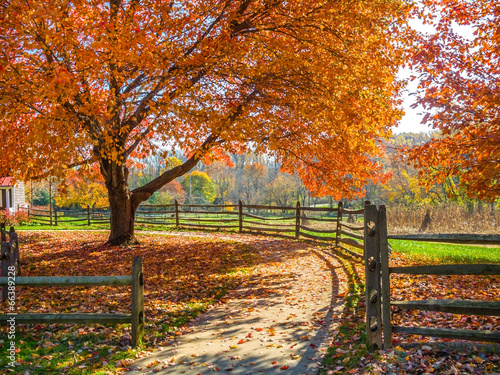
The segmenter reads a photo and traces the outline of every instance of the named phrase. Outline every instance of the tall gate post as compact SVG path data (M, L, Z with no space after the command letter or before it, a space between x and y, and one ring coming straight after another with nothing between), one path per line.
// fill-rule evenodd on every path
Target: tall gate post
M131 339L131 346L134 347L141 344L144 334L144 287L143 264L143 259L139 256L134 258L132 266L132 284L131 288L132 306L132 316Z
M384 349L388 349L392 347L392 333L391 318L390 295L390 284L389 261L389 250L387 235L387 223L386 206L380 206L378 215L379 241L381 264L381 286L382 292L381 296L382 312L382 319L383 339Z
M381 308L380 259L380 252L379 241L380 233L378 211L376 205L367 205L365 209L364 224L365 228L364 233L365 240L364 241L365 272L366 314L366 332L367 342L369 350L382 349L382 333Z

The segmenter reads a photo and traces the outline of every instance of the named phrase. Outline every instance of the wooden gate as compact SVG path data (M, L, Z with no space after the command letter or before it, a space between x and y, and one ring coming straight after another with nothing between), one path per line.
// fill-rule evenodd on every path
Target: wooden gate
M451 264L405 267L389 267L389 248L387 238L387 219L385 206L378 207L370 205L365 208L365 247L364 251L366 287L366 325L367 343L370 349L392 348L392 334L397 333L485 342L500 343L500 331L452 329L394 326L391 322L391 306L396 306L401 309L413 309L427 311L435 311L466 315L481 315L500 316L500 301L479 301L446 299L399 301L390 301L390 274L425 275L500 275L500 265L490 264Z

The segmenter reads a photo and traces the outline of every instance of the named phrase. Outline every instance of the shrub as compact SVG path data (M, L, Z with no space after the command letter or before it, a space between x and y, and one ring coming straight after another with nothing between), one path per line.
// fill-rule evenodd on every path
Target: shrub
M30 222L30 219L28 213L24 211L17 211L13 213L9 212L5 210L0 210L0 223L2 223L6 225L7 226L11 226L22 225Z

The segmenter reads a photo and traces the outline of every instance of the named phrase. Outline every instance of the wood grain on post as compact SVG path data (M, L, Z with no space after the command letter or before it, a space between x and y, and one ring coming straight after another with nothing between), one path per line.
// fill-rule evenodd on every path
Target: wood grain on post
M365 230L364 252L365 260L365 270L366 306L366 331L368 347L371 350L382 349L381 308L380 266L379 230L378 223L378 212L377 207L373 205L365 206L365 216L364 220Z
M14 229L14 227L10 227L9 240L10 246L11 262L11 266L15 267L15 276L21 276L21 265L19 248L18 243L18 238L17 234Z
M381 293L382 315L382 319L383 339L384 349L388 349L392 347L392 336L391 315L390 292L389 254L389 246L387 238L387 224L386 207L380 205L378 215L378 230L380 250L381 272Z
M142 341L144 334L144 286L143 265L143 261L141 257L137 257L133 259L132 270L132 323L131 346L134 347L138 346Z

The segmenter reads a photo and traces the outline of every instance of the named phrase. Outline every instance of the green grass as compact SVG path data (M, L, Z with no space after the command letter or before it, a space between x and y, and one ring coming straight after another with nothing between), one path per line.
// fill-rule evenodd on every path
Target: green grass
M389 240L394 252L403 253L414 258L421 258L429 260L450 263L463 263L467 264L484 263L500 263L500 247L492 247L456 244L450 244L427 242L417 241L395 240Z

